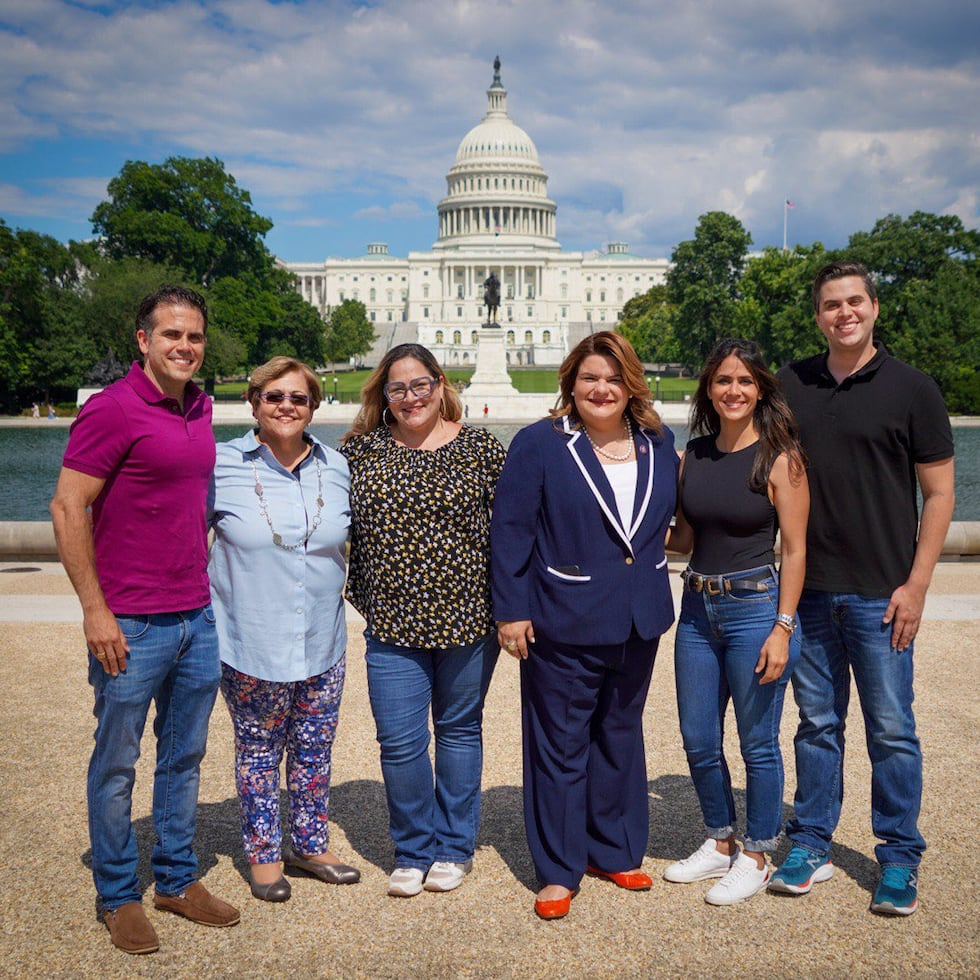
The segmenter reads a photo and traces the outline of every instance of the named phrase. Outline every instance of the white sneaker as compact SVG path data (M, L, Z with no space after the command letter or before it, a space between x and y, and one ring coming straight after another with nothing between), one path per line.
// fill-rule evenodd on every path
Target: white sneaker
M754 859L742 853L738 857L728 874L712 887L705 896L705 902L718 906L731 905L748 899L767 887L770 876L769 868L764 864L763 869L758 868Z
M425 872L417 868L396 868L389 878L387 895L397 897L412 897L419 894L422 889Z
M668 881L678 883L686 883L718 877L722 877L728 874L739 852L737 848L732 856L722 854L716 847L716 840L709 838L692 855L669 866L663 873L663 878Z
M438 861L433 864L426 877L424 886L425 890L432 892L447 892L455 889L461 884L465 876L472 870L473 864L472 859L462 863L444 862Z

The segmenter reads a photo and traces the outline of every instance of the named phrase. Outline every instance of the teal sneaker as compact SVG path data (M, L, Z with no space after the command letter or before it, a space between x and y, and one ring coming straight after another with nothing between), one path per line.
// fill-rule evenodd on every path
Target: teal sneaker
M828 880L834 874L834 866L827 856L818 854L794 844L789 851L785 860L771 877L768 887L770 891L795 895L807 894L812 888L813 884Z
M917 905L917 869L889 865L882 868L881 878L871 903L871 911L888 915L908 916L915 912Z

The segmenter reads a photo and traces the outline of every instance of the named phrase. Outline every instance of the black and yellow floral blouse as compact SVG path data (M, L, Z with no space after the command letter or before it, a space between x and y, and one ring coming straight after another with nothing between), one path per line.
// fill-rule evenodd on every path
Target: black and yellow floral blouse
M463 425L454 440L434 450L416 450L397 445L385 424L367 434L352 437L340 448L350 465L352 525L347 597L367 622L370 633L380 641L410 647L443 649L474 643L493 629L489 576L489 522L495 487L506 454L500 442L486 430Z

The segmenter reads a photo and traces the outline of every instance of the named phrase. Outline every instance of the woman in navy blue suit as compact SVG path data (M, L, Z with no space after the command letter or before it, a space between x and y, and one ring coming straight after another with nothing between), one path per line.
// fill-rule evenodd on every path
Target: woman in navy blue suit
M649 826L642 715L659 639L674 620L664 545L667 527L675 507L678 462L673 437L654 410L637 355L624 337L606 330L583 339L560 366L560 406L547 418L520 431L512 442L498 483L491 527L491 552L494 610L500 645L521 663L525 827L540 886L534 909L543 918L563 918L586 871L628 889L649 889L652 880L638 869L646 850Z

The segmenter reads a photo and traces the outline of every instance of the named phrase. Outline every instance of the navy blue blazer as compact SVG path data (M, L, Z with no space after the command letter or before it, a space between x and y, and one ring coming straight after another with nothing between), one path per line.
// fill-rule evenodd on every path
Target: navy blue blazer
M664 544L667 527L675 509L678 465L672 432L665 427L662 437L645 428L634 433L638 476L632 519L627 528L620 520L613 492L584 430L572 430L567 418L557 421L548 418L524 428L513 438L496 490L491 526L491 561L494 616L497 621L529 620L555 642L583 645L609 645L626 641L634 627L645 640L663 634L675 619Z

